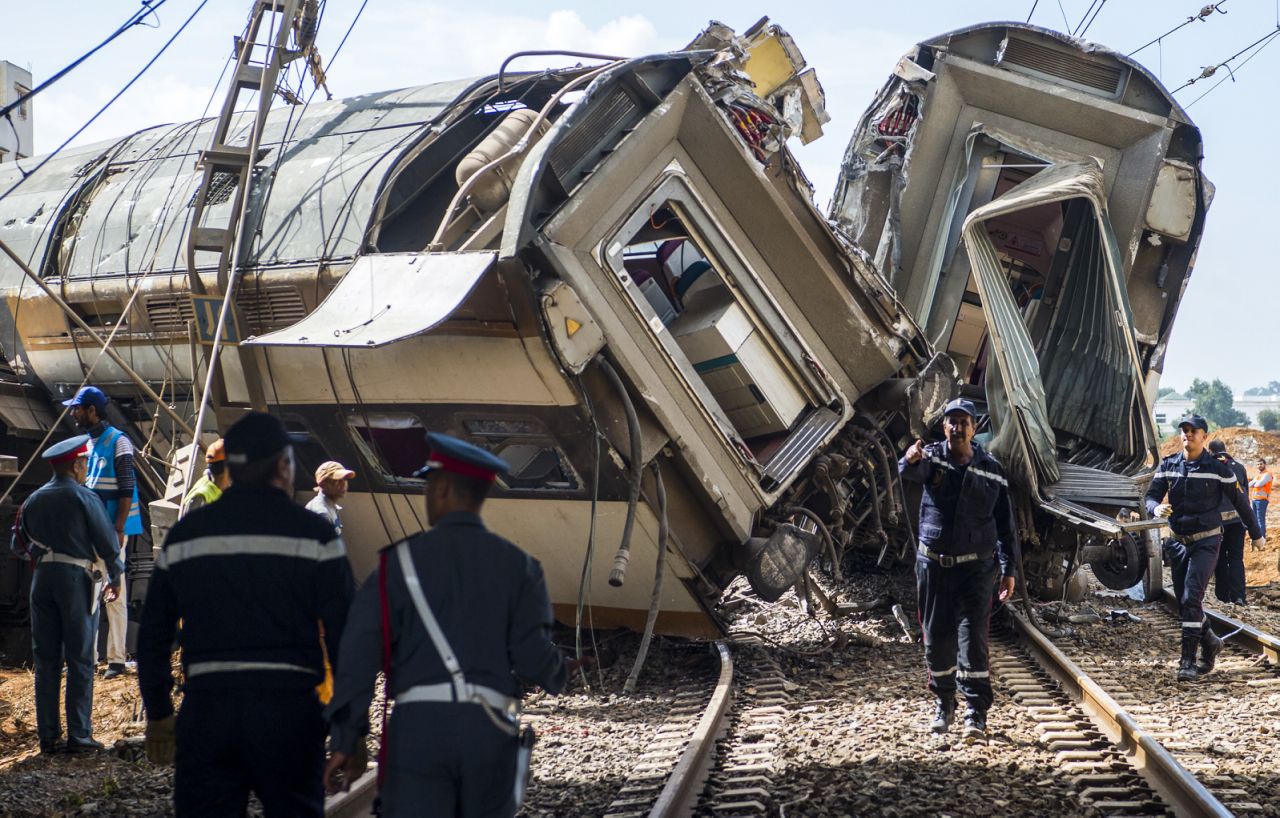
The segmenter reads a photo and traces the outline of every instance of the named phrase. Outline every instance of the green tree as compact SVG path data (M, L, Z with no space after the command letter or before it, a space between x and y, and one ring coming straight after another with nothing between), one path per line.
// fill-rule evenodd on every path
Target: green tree
M1166 396L1167 395L1176 393L1177 390L1172 387L1160 387L1158 391L1158 399Z
M1274 410L1266 409L1258 412L1258 420L1263 430L1268 431L1275 431L1280 428L1280 413Z
M1267 386L1261 387L1256 387L1249 389L1244 392L1244 396L1269 396L1280 395L1280 381L1271 381Z
M1248 416L1234 408L1233 396L1229 387L1218 378L1210 382L1196 378L1185 394L1194 401L1194 412L1204 417L1215 427L1249 426Z

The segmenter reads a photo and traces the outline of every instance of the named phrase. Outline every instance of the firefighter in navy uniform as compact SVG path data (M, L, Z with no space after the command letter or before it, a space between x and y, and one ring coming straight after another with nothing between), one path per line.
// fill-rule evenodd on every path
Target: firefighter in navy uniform
M333 699L326 711L330 721L331 756L325 775L331 791L339 788L338 771L347 786L363 769L362 749L377 672L387 671L387 696L396 706L383 731L379 772L383 816L511 816L517 808L517 783L525 780L518 767L528 763L516 725L522 683L557 693L564 688L569 668L551 639L552 611L540 564L515 545L486 529L478 512L491 485L509 466L491 453L453 437L433 433L427 436L431 451L427 464L416 475L426 477L426 511L431 528L383 549L378 567L358 593L342 638Z
M94 648L98 619L98 603L103 577L94 576L96 560L107 569L109 581L105 598L112 599L122 583L119 542L99 497L81 484L86 472L89 436L83 435L57 443L42 454L54 470L52 479L33 493L22 506L14 526L13 550L21 557L31 557L36 565L30 591L30 602L37 729L41 754L60 751L59 697L64 659L66 664L66 686L67 752L100 751L103 745L93 739L91 725L94 679Z
M1223 532L1221 507L1225 498L1235 510L1257 545L1264 539L1245 495L1238 490L1237 477L1227 466L1212 457L1205 447L1208 431L1207 421L1199 415L1188 415L1178 423L1184 450L1161 460L1145 498L1146 507L1151 516L1168 518L1172 535L1164 541L1163 550L1166 564L1170 565L1176 595L1180 604L1181 634L1181 657L1177 677L1179 681L1191 681L1211 671L1222 644L1206 621L1203 611L1203 598L1216 565ZM1202 648L1202 664L1196 665L1197 648Z
M1001 602L1013 595L1018 545L1005 476L999 462L973 441L976 410L970 401L956 398L945 407L943 426L946 442L927 444L918 439L898 462L901 478L923 484L916 566L919 613L923 628L928 687L938 699L931 730L944 733L953 722L957 684L968 703L964 737L978 740L986 735L986 715L993 699L988 666L988 630L997 575Z
M337 635L342 632L355 589L344 545L331 524L292 501L295 464L289 438L278 418L251 412L229 427L223 442L233 483L215 503L187 514L173 526L157 559L144 607L138 642L138 677L147 717L146 752L154 763L174 763L174 803L176 815L244 815L250 791L256 794L267 816L322 816L325 728L316 686L324 677L321 623L329 656L337 656ZM172 700L171 650L180 620L184 673L183 702L175 721Z
M1223 524L1222 542L1214 574L1214 589L1216 598L1222 602L1244 604L1246 588L1244 561L1245 524L1235 508L1228 492L1224 492L1219 508ZM1247 495L1249 482L1246 468L1227 453L1225 445L1221 440L1211 440L1208 445L1211 456L1230 469L1235 476L1240 493Z

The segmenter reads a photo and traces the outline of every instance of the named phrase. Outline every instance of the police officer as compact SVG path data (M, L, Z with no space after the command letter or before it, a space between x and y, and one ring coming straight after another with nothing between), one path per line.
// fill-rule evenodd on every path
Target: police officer
M104 414L109 398L95 386L84 386L70 399L64 401L74 420L91 438L85 485L96 493L106 505L108 518L113 521L120 545L121 559L126 565L125 579L116 598L106 605L108 628L105 658L108 664L104 679L124 674L126 657L128 537L143 533L134 465L134 449L129 437L106 421Z
M146 753L156 763L174 762L174 807L177 815L243 815L250 791L255 792L268 815L319 816L323 814L324 723L315 688L323 677L321 622L329 656L334 656L353 594L353 579L343 542L328 522L293 502L294 460L289 438L281 422L269 414L249 413L229 428L223 441L233 483L216 503L186 515L173 526L157 559L144 608L138 643L138 675L146 716ZM180 619L185 684L182 706L175 722L172 700L171 649Z
M939 734L948 730L954 718L957 683L968 704L964 737L972 739L986 738L986 715L993 699L988 666L988 632L993 592L999 575L999 600L1007 600L1013 594L1018 545L1006 480L1001 465L974 441L976 410L970 401L956 398L945 406L943 426L946 441L927 445L918 439L898 462L901 478L923 484L916 566L919 611L923 627L928 686L938 699L931 729Z
M1227 466L1212 457L1205 448L1209 425L1204 417L1192 414L1179 421L1183 450L1163 459L1158 466L1145 498L1146 509L1154 516L1168 518L1172 534L1164 543L1165 562L1170 565L1176 594L1180 604L1181 634L1181 658L1177 677L1179 681L1190 681L1211 671L1222 645L1205 620L1202 606L1209 579L1216 565L1223 532L1222 516L1220 511L1224 498L1231 504L1255 541L1262 541L1262 534L1244 495L1238 490L1237 477ZM1203 664L1196 665L1197 646L1202 648Z
M1245 532L1245 527L1229 496L1229 492L1225 492L1219 507L1223 523L1222 542L1214 575L1215 596L1222 602L1244 604L1246 587L1245 572L1243 560ZM1246 468L1230 456L1223 441L1214 439L1207 444L1212 457L1224 465L1235 475L1239 492L1248 494L1248 480Z
M431 453L417 476L426 476L426 509L431 528L383 550L378 568L359 591L342 640L333 700L328 709L332 755L325 776L332 789L340 769L348 783L362 771L360 753L377 671L387 669L387 694L396 705L382 736L380 773L383 816L511 816L516 808L517 759L522 745L517 737L516 718L522 682L557 694L566 684L567 666L551 639L552 613L541 566L516 546L485 528L479 512L494 479L507 473L508 464L483 449L443 434L427 435Z
M197 481L184 499L185 514L216 501L230 485L231 480L226 461L224 440L220 438L212 443L205 452L206 469L204 475Z
M37 560L30 595L37 729L41 753L54 753L60 749L59 697L64 657L67 670L66 714L68 752L83 752L103 749L92 737L91 716L94 679L94 647L98 621L99 578L94 575L94 560L101 560L109 574L105 597L110 598L121 588L120 546L100 500L83 485L89 436L83 435L55 444L42 454L55 472L51 480L31 494L22 507L14 528L13 551Z

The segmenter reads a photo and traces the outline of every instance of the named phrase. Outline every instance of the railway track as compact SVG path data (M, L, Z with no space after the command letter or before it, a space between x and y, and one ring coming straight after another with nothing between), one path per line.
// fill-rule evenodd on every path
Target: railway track
M993 633L991 666L998 697L990 740L980 752L992 756L995 769L1037 752L1032 768L1057 767L1051 779L1065 814L1217 816L1278 813L1280 806L1271 795L1278 781L1234 774L1194 735L1217 736L1206 726L1170 718L1172 704L1158 697L1169 690L1207 712L1226 705L1208 684L1175 686L1169 661L1176 648L1176 617L1157 621L1156 608L1148 608L1141 630L1130 630L1130 638L1151 648L1129 657L1137 675L1153 681L1146 689L1108 663L1126 664L1105 640L1051 639L1015 615L1010 626ZM786 804L800 803L823 783L807 783L793 734L810 721L867 693L864 681L823 692L777 660L781 654L762 645L711 646L719 671L690 678L673 689L666 717L657 723L643 752L635 755L607 808L597 812L616 818L647 816L787 814ZM1255 710L1280 707L1280 674L1275 671L1280 639L1214 611L1207 611L1217 633L1234 632L1219 663L1220 684L1259 692L1270 704L1246 704ZM861 730L850 731L831 720L824 746L806 735L811 756L843 758L862 740L869 755L858 762L876 758L878 737ZM369 815L374 790L372 770L343 798L329 800L326 816ZM834 801L853 813L890 807L901 797L892 781L884 780L857 804ZM945 751L959 740L921 734L899 738L918 745L904 754ZM919 650L901 642L891 645L898 658L882 670L900 675L903 657ZM881 689L880 699L900 698L899 709L910 711L917 703L899 695L908 688ZM946 805L949 793L946 784L934 787L933 804ZM847 666L877 662L878 654L849 657ZM1102 627L1094 635L1116 637L1126 629ZM838 763L834 772L847 775L857 767ZM1025 784L1009 781L1006 788L1026 791ZM948 775L946 762L935 770L939 778ZM931 769L917 769L916 778L936 773Z

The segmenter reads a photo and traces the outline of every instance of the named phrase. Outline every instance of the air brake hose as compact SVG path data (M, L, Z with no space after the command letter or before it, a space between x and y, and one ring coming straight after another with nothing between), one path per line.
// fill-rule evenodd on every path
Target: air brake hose
M641 438L639 422L635 407L627 390L617 372L603 356L597 356L598 365L610 381L623 405L627 421L630 445L629 467L630 471L630 487L627 513L622 535L608 581L612 587L621 587L624 583L630 556L630 541L640 493L643 464Z
M656 561L655 574L650 604L642 637L632 669L624 685L624 693L630 694L634 692L652 637L660 606L665 570L665 561L669 531L667 508L667 498L659 464L655 461L652 466L656 488L656 497L659 515L658 551Z

